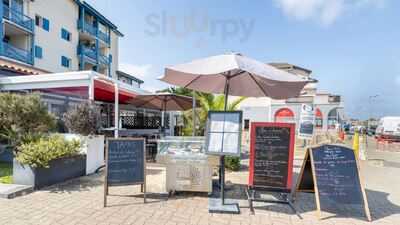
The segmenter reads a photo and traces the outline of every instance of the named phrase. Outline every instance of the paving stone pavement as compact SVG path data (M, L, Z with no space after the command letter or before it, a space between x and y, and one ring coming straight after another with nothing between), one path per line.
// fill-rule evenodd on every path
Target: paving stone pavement
M233 185L226 196L240 199L240 215L217 214L208 214L208 199L206 194L180 193L168 199L156 193L163 192L165 169L156 165L148 165L148 189L155 194L150 194L148 203L143 204L143 199L139 196L140 186L111 187L108 202L109 207L103 208L103 174L98 174L76 179L38 191L28 195L9 200L0 198L0 224L32 224L36 225L57 224L61 225L74 224L126 224L183 225L196 224L257 225L311 225L315 224L332 225L357 225L366 224L389 225L400 224L400 153L386 153L371 151L369 155L376 160L385 160L382 164L371 161L362 162L362 174L365 179L368 199L373 220L372 224L366 221L361 209L354 209L342 208L340 215L330 214L323 212L324 219L318 220L315 213L315 202L313 194L299 193L294 205L303 219L301 219L296 215L285 205L258 203L254 215L250 214L247 202L243 191L248 178L246 164L241 172L227 172L227 178ZM297 152L295 159L295 171L297 176L302 160L302 153ZM247 160L242 160L245 165Z

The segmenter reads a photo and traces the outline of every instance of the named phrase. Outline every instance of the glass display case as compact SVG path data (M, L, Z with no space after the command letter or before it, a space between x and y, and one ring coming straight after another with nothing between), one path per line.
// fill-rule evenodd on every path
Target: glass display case
M208 192L212 192L212 177L213 169L218 167L219 159L217 156L205 155L205 137L165 137L157 141L157 146L158 150L157 157L157 162L166 165L166 189L168 192L183 191Z

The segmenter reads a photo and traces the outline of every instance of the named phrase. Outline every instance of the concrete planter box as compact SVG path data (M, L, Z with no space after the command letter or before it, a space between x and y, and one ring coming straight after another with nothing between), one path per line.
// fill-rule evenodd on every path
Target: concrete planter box
M13 179L15 184L30 185L37 189L47 186L66 181L67 180L85 175L86 171L86 155L73 156L75 157L64 158L53 160L49 163L50 167L48 168L33 168L28 165L24 165L19 163L18 161L14 159L13 164Z
M104 155L105 157L104 144L104 136L102 135L98 135L84 136L77 134L63 134L66 139L69 140L77 139L77 140L81 141L82 144L81 153L86 155L86 175L88 175L96 172L96 170L100 168L102 166L104 166L105 162Z

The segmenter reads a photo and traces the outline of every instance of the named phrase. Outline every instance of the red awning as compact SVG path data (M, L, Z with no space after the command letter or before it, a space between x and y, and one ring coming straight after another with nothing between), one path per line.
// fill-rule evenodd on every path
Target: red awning
M99 101L113 103L115 102L114 97L115 99L115 88L114 84L106 81L98 80L94 80L94 100ZM59 94L69 96L73 96L81 98L88 99L89 97L89 86L81 86L79 87L72 87L52 88L40 89L40 91L48 93ZM137 95L136 93L120 88L119 89L119 103L124 104L126 103Z
M115 89L114 84L106 82L107 81L94 80L94 99L98 101L109 102L114 103L115 91ZM119 88L119 103L125 103L129 100L137 96L137 94L130 91Z

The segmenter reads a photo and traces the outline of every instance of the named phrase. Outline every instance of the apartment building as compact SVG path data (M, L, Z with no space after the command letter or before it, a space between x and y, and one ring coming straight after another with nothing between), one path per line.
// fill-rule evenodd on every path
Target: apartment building
M0 63L1 71L19 74L33 74L51 72L51 73L84 70L93 70L110 77L117 78L116 72L118 68L118 39L124 36L115 25L85 1L77 0L3 0L3 5L0 9L1 18L0 35L4 38L0 44Z

